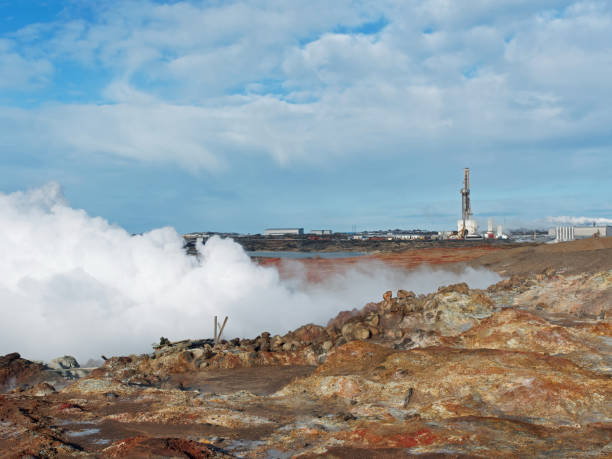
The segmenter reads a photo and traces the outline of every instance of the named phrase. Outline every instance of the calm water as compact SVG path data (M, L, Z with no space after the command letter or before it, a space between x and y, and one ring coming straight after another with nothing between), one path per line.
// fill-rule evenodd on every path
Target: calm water
M274 258L303 259L310 258L317 258L331 259L355 257L367 255L367 252L298 252L276 251L250 251L246 253L251 257Z

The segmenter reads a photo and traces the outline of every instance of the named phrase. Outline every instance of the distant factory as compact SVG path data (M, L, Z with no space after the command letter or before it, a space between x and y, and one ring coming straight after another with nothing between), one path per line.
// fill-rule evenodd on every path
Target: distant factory
M478 224L472 215L470 196L470 168L464 168L464 178L463 187L460 191L461 197L461 218L457 223L457 234L441 232L441 237L446 238L473 239L477 240L482 239L508 239L509 237L503 233L502 225L498 225L495 231L492 217L488 221L488 225L487 232L482 234L478 232Z
M264 236L277 236L298 235L304 235L304 228L271 228L264 230Z
M554 238L555 242L562 242L595 237L607 237L612 236L612 226L596 226L595 224L592 226L559 226L550 228L548 234L550 238Z
M498 225L495 229L493 219L489 217L487 231L480 233L478 231L478 223L473 219L470 198L470 168L464 168L464 176L463 187L460 191L461 195L461 218L457 223L457 233L444 232L440 233L441 237L451 239L456 238L469 240L470 239L508 239L511 237L503 233L502 225ZM547 235L545 231L533 231L533 237L524 238L525 234L520 234L519 230L512 233L515 240L522 241L530 240L544 242L549 241L560 242L597 237L608 237L612 236L612 226L606 225L596 225L594 222L592 226L559 226L549 229Z
M328 236L332 235L332 230L330 229L325 229L317 230L319 229L314 229L312 230L311 230L310 234L318 236Z

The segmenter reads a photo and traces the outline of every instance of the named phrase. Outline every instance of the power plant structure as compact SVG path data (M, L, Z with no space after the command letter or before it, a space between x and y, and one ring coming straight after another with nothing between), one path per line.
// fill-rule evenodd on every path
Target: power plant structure
M596 226L594 222L593 226L559 226L549 229L548 237L554 237L554 242L563 242L595 237L608 237L612 236L612 226L608 225L604 225Z
M478 224L472 217L470 198L470 168L464 168L464 185L461 190L462 202L462 218L458 222L458 236L461 238L465 238L471 236L478 236Z

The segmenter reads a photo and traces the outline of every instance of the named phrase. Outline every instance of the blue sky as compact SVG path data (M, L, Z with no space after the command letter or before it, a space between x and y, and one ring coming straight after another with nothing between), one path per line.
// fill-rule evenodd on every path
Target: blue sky
M58 181L72 205L138 232L169 224L184 232L200 230L260 232L266 227L295 226L340 230L390 228L453 228L459 215L462 168L472 168L472 208L483 223L490 216L510 226L544 226L550 216L612 217L612 7L610 1L408 1L217 1L197 2L0 0L0 192L11 192Z

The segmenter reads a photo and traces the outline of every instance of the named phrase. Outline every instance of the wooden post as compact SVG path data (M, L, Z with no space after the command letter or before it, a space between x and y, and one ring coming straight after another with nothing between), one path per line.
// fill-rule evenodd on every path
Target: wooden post
M217 337L217 343L219 342L224 329L228 320L228 317L226 316L222 325L220 329L219 333Z
M218 317L214 315L214 344L218 344L225 327L228 320L228 317L226 316L222 324L218 321Z

